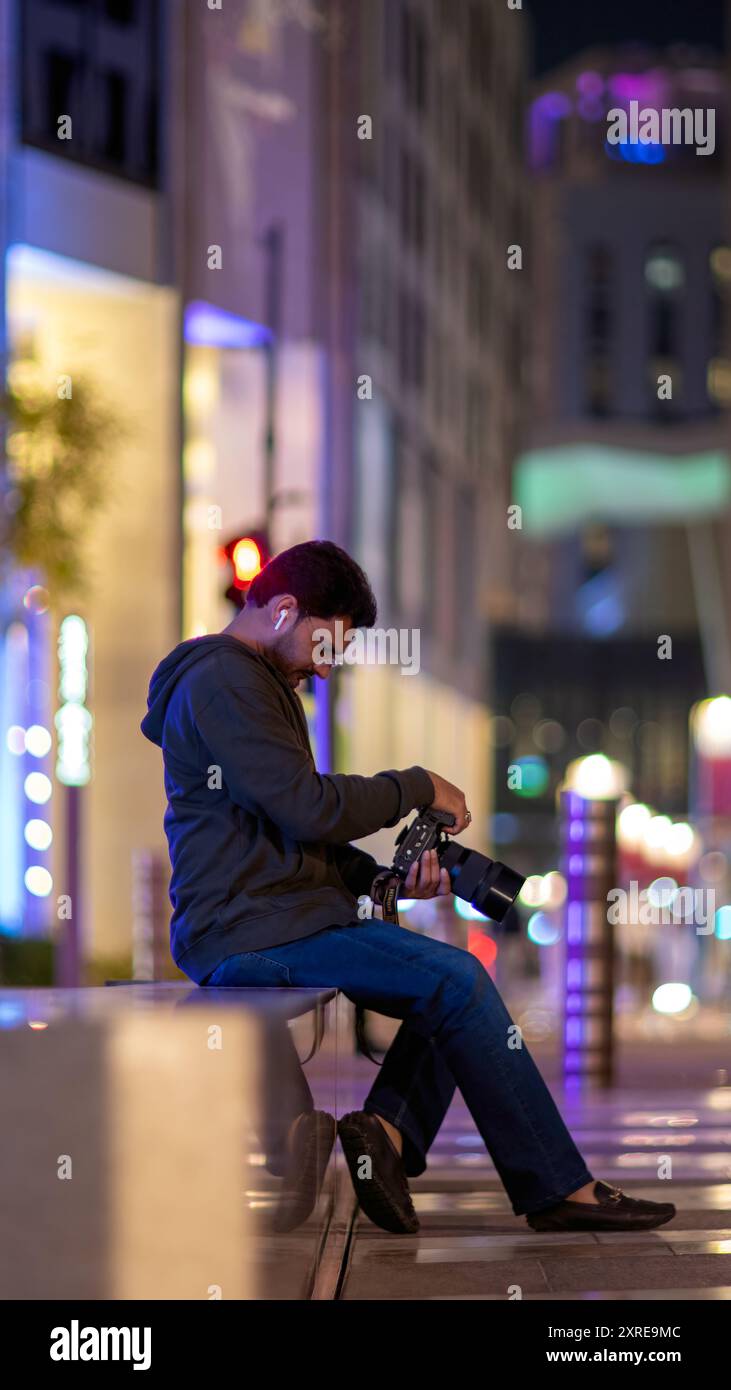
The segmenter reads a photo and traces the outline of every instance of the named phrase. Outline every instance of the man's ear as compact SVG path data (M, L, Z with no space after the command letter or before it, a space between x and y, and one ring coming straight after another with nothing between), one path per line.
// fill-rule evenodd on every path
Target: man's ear
M285 625L290 628L294 627L300 616L296 598L290 594L281 594L273 598L268 605L273 624L277 631Z

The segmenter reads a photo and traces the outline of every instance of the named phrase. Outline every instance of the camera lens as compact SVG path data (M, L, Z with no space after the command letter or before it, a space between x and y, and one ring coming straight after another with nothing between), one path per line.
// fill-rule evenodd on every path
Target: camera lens
M524 877L500 862L466 848L452 841L439 852L440 866L448 869L453 892L485 916L501 922L520 891L525 881Z
M520 891L525 881L524 877L499 861L492 861L490 868L470 901L475 908L486 916L501 922Z

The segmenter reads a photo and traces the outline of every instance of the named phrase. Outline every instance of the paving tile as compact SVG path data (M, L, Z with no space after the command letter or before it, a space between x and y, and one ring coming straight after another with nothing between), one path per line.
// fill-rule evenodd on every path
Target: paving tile
M677 1301L731 1301L731 1285L705 1288L653 1289L638 1291L629 1291L625 1289L601 1290L584 1290L573 1292L551 1293L523 1293L523 1301L565 1302L572 1301L635 1301L639 1300L668 1302ZM475 1294L445 1295L434 1296L444 1301L456 1300L467 1301L509 1301L499 1294Z
M492 1247L517 1244L521 1242L550 1247L557 1237L550 1233L534 1233L527 1231L524 1236L508 1232L462 1235L443 1235L423 1231L415 1235L405 1236L383 1234L382 1238L372 1238L359 1233L357 1249L362 1254L379 1254L385 1251L410 1251L419 1245L442 1250ZM571 1245L597 1245L594 1233L574 1233L571 1238Z
M731 1256L693 1255L676 1256L671 1259L658 1257L654 1252L651 1256L626 1260L611 1253L603 1260L541 1261L548 1287L554 1292L619 1288L633 1291L638 1299L644 1297L643 1289L683 1287L700 1288L731 1284Z
M634 1243L650 1246L665 1243L671 1244L697 1241L711 1237L711 1232L699 1225L697 1219L698 1213L692 1213L693 1218L687 1229L680 1229L677 1224L677 1217L666 1226L653 1231L641 1233L620 1232L594 1233L598 1243L603 1246L609 1245L614 1246L622 1245L629 1239ZM712 1239L717 1240L731 1237L731 1231L725 1225L712 1232Z
M668 1248L678 1255L700 1254L719 1255L731 1255L731 1239L723 1240L710 1240L706 1239L682 1244L670 1244Z
M457 1296L492 1293L506 1297L511 1286L518 1286L524 1291L545 1292L547 1288L546 1275L537 1260L527 1260L458 1264L434 1264L416 1265L406 1257L390 1261L386 1279L382 1263L373 1262L371 1266L356 1267L349 1273L345 1296L348 1301L362 1299L377 1300L412 1299L419 1300L446 1295Z
M382 1271L389 1273L395 1261L409 1259L413 1265L494 1262L540 1258L544 1265L548 1260L553 1265L564 1260L608 1259L607 1250L595 1245L560 1243L550 1248L529 1241L522 1243L493 1245L489 1244L441 1247L423 1241L409 1253L404 1251L391 1253L387 1245L376 1252L364 1254L356 1248L353 1258L353 1267L372 1264L377 1261ZM628 1245L621 1253L624 1259L647 1255L646 1248ZM674 1253L670 1246L659 1246L652 1252L653 1256L672 1258Z

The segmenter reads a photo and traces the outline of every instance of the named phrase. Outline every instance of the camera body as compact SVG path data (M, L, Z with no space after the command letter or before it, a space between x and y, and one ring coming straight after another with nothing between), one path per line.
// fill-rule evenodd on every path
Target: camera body
M401 880L405 879L413 863L426 851L435 847L441 867L448 871L453 892L485 916L501 922L523 886L525 878L504 864L461 845L444 834L445 826L454 825L454 816L434 812L427 808L422 808L416 817L398 836L392 870Z

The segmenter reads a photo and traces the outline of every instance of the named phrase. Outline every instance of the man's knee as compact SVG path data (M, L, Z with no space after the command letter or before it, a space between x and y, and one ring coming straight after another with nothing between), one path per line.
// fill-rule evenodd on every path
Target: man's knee
M482 1000L488 994L494 990L493 982L482 964L476 956L467 950L453 947L444 963L444 973L435 993L452 1008L456 1004L461 1008Z

